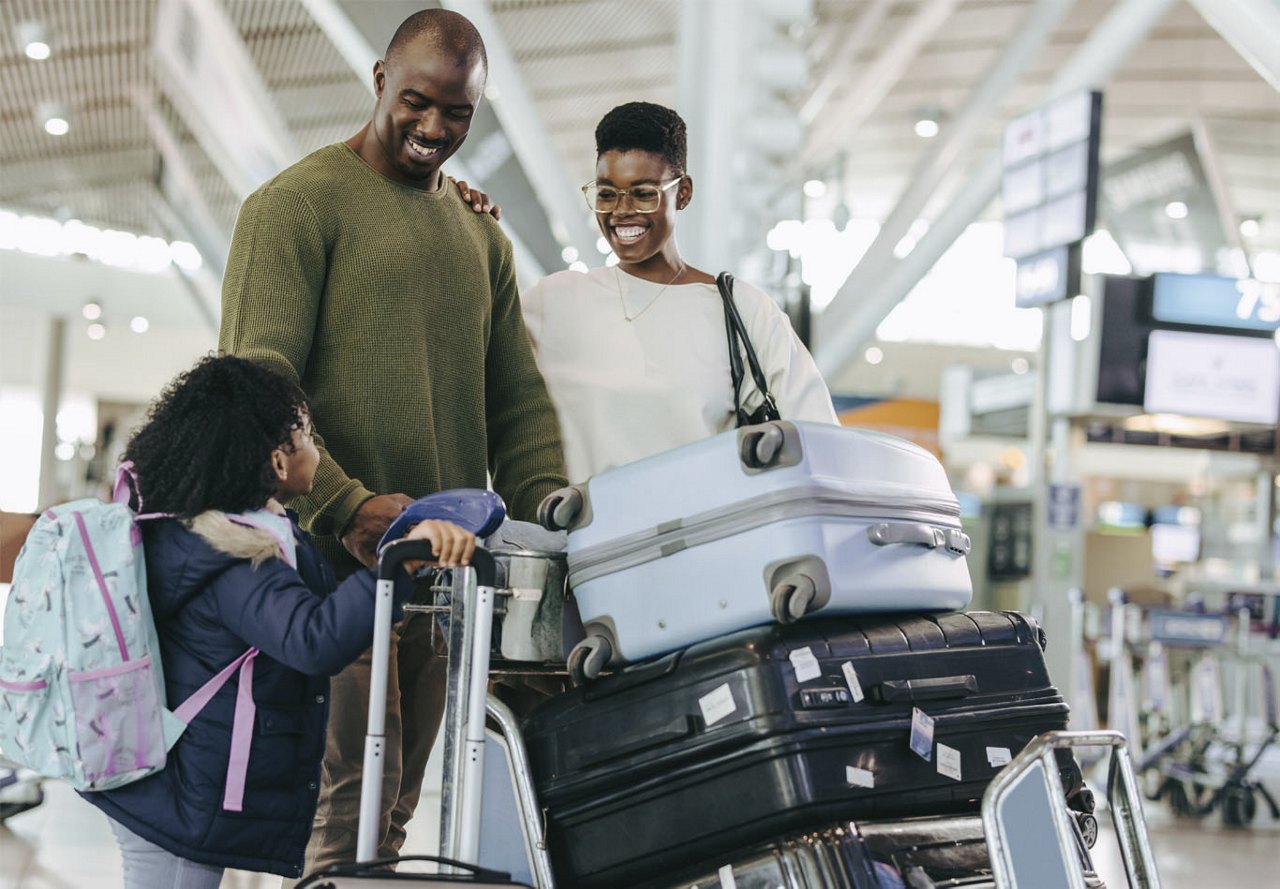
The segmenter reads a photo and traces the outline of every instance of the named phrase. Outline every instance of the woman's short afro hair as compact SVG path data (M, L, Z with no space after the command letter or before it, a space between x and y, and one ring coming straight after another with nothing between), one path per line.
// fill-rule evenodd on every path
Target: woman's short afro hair
M145 424L132 435L123 457L133 462L138 479L144 512L163 512L189 518L209 509L237 513L263 508L275 490L276 478L271 466L271 451L280 448L292 453L292 432L305 424L308 411L305 393L289 379L256 362L230 355L209 355L169 383L149 411Z
M687 172L687 134L685 122L675 111L657 104L645 102L632 102L615 107L602 118L595 131L597 157L611 150L622 151L641 150L659 155L675 173L682 175Z

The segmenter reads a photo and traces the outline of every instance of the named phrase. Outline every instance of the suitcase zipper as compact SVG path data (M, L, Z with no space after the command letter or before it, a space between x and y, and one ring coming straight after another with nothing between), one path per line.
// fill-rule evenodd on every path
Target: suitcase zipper
M896 488L879 498L850 496L839 488L827 486L809 486L772 492L699 514L619 537L568 555L570 587L647 563L689 548L709 543L783 520L813 516L920 521L941 525L946 529L959 529L959 506L956 500L922 495L913 491ZM885 505L889 496L900 502L910 500L910 506L896 507Z

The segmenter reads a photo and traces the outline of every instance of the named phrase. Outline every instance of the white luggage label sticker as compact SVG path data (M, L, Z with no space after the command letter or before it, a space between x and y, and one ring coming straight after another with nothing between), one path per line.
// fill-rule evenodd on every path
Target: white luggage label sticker
M934 729L934 719L926 714L918 708L913 708L912 716L910 748L927 762L932 761Z
M789 658L794 668L797 682L802 683L821 677L822 673L819 662L809 646L790 651Z
M937 769L938 773L958 781L962 780L960 751L938 742L937 747Z
M842 671L845 679L855 703L860 702L864 699L864 694L855 670L851 662L847 661L842 666Z
M733 873L732 865L725 865L719 869L718 873L719 881L721 889L736 889L736 882Z
M993 767L1001 767L1008 764L1011 760L1011 752L1009 748L1001 747L986 747L986 754L989 764Z
M853 766L846 766L846 780L848 784L852 786L873 789L875 785L874 775L871 771Z
M734 712L737 706L730 686L725 683L700 698L699 705L705 722L708 727L715 724Z

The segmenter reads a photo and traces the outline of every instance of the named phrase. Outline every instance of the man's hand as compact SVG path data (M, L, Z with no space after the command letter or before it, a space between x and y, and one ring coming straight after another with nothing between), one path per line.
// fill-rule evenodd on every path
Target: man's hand
M476 213L489 213L498 221L501 217L501 206L492 202L487 194L476 189L470 188L465 180L457 180L455 184L463 200L469 204Z
M375 496L365 501L356 511L341 538L344 547L356 558L368 567L374 568L377 564L377 544L390 525L413 500L404 493Z

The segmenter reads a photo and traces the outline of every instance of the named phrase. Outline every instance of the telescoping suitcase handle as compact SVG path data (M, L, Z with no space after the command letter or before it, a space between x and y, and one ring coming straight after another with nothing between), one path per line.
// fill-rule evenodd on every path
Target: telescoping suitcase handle
M374 634L372 643L368 724L364 754L357 839L357 862L368 862L376 857L382 778L384 770L386 699L389 669L391 624L393 609L394 577L398 568L407 560L435 561L434 553L429 540L400 540L384 546L379 555L375 601ZM475 571L477 589L488 589L491 595L496 577L496 567L493 555L477 547L464 571ZM483 733L483 700L479 705L479 730ZM488 645L488 624L484 629L484 645Z

